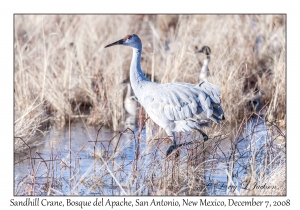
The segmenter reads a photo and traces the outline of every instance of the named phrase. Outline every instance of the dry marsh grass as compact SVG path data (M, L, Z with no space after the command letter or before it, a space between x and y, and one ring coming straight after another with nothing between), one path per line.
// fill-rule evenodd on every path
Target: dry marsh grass
M14 47L15 56L14 65L14 107L15 137L22 137L15 139L15 150L24 150L24 142L29 142L36 132L43 132L50 125L63 127L69 119L72 120L78 117L84 117L87 124L93 125L104 124L116 131L120 130L125 116L123 102L125 87L120 83L128 77L132 50L122 47L104 49L104 46L131 33L137 33L143 42L142 67L144 72L156 77L163 83L178 81L197 84L204 56L196 53L196 49L206 44L212 49L211 61L209 65L210 73L208 80L220 87L222 97L222 106L225 112L226 122L222 125L207 129L214 140L211 147L216 149L217 136L226 134L233 142L242 126L251 115L254 109L251 103L257 96L264 105L261 113L272 128L280 128L285 144L286 108L286 28L285 15L14 15ZM202 191L197 191L202 178L201 169L205 161L191 164L187 161L195 160L188 148L180 165L174 159L168 171L161 166L155 158L148 162L149 168L163 172L151 180L154 174L142 176L144 172L136 172L134 177L127 177L126 192L137 195L142 194L139 190L136 177L140 176L149 181L149 194L178 195L201 195ZM285 180L284 163L262 179L271 182L280 180L280 187ZM165 136L163 132L153 133L148 129L152 124L150 119L147 123L147 132L152 134L154 139L160 139ZM285 185L275 192L260 191L256 194L285 194ZM106 171L98 171L106 176L113 174ZM205 152L199 149L197 154L202 157ZM174 183L173 188L168 187L170 182ZM95 181L96 177L90 177L89 180ZM92 184L92 188L100 187ZM242 190L239 194L246 194ZM140 160L138 155L135 161ZM130 183L136 183L135 187Z

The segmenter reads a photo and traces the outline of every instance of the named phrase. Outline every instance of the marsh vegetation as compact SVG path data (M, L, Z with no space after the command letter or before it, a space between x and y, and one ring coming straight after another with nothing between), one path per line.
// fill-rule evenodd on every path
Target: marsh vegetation
M24 161L27 175L15 168L15 194L26 195L194 195L286 195L286 154L285 150L286 138L286 24L285 15L14 15L14 154L23 157L14 159L16 168ZM198 84L204 55L196 53L204 44L212 49L208 80L217 85L221 91L222 106L227 120L220 124L204 129L210 139L204 144L198 133L181 134L181 142L193 141L194 143L181 148L169 157L164 156L170 142L163 130L156 126L140 107L133 128L124 125L127 115L124 109L124 101L127 85L122 83L128 77L132 51L122 47L106 50L104 46L131 33L138 34L144 44L141 65L144 72L162 83L178 81ZM50 151L44 154L35 149L44 143ZM77 144L73 141L79 134L75 128L85 134ZM100 136L104 130L112 132L109 137ZM52 136L56 131L61 131L64 136ZM229 189L225 186L236 186L235 190Z

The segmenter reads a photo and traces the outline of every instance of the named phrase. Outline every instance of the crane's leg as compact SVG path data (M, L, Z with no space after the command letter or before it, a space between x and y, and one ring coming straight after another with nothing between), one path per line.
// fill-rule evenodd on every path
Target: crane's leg
M204 139L204 141L207 141L208 139L207 133L206 135L202 130L195 128L193 129L195 129L202 134L202 135Z
M166 153L166 157L168 157L173 151L182 146L191 144L193 142L186 142L188 143L184 142L186 143L177 144L175 134L175 132L170 132L168 133L167 131L167 133L171 138L173 142L173 146L172 144L168 149ZM176 153L175 157L179 157L179 150L178 153ZM207 136L205 133L204 134Z
M177 145L176 137L175 136L175 132L171 132L172 134L172 140L174 145Z
M166 129L166 131L168 135L169 136L170 136L173 142L173 146L172 144L168 149L166 153L166 156L169 156L173 151L174 150L178 148L178 146L176 141L175 132L167 131Z

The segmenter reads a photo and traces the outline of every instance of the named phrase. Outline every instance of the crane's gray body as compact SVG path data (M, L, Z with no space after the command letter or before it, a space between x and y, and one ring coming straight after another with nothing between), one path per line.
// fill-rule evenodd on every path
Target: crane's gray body
M143 107L152 120L164 129L165 129L168 135L173 134L170 132L182 132L189 131L194 128L201 129L202 126L209 126L210 119L219 124L222 120L223 111L220 105L220 91L216 86L205 81L204 81L197 85L194 85L186 83L179 83L157 84L150 82L146 82L142 89L139 91L135 91L136 96Z

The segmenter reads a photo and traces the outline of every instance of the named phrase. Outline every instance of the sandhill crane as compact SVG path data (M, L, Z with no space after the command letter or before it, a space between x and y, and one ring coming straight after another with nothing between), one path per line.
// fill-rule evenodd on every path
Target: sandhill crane
M206 55L206 59L205 59L202 67L201 70L199 77L200 81L205 81L207 80L207 76L209 71L208 65L210 61L210 56L211 50L208 46L204 46L197 52L204 53Z
M208 140L208 136L200 129L204 126L210 126L210 120L220 124L224 118L224 113L221 107L220 92L218 87L206 81L203 81L197 85L193 84L176 82L172 83L161 84L149 81L145 76L140 66L140 62L142 50L142 44L140 39L136 34L132 34L124 37L124 38L105 46L105 48L116 45L130 46L133 50L133 54L130 69L130 80L132 88L139 102L153 121L165 130L168 136L172 139L173 143L167 150L167 156L172 153L173 150L183 145L177 144L175 133L189 131L193 128L202 134L204 141Z

